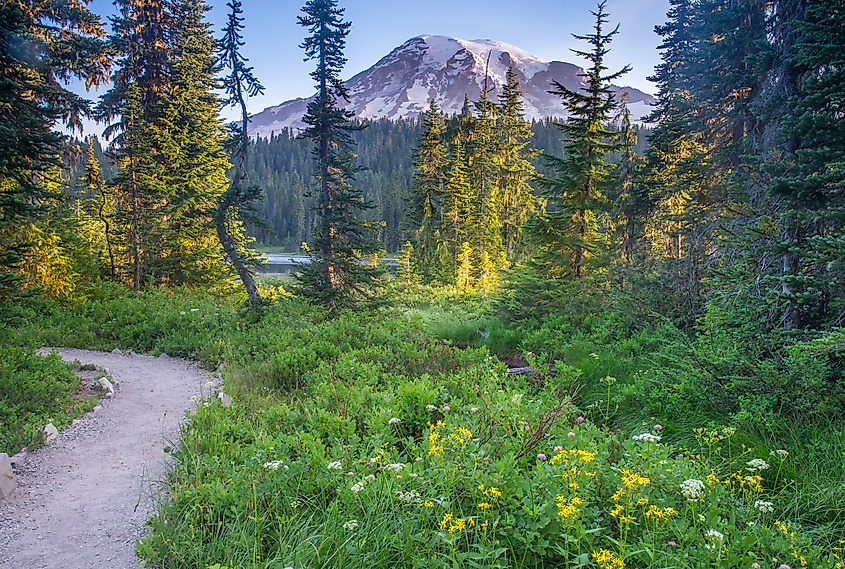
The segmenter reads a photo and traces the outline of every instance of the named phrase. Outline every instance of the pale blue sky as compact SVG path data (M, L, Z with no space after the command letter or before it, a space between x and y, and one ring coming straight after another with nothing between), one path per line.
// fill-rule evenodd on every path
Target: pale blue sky
M584 44L572 38L571 33L585 34L590 31L595 19L589 12L597 7L595 2L583 0L485 0L422 0L414 3L403 0L340 0L339 5L346 8L345 17L353 23L347 42L347 64L341 76L346 79L367 68L411 37L426 34L446 35L468 40L490 39L512 44L545 60L560 60L582 65L582 61L569 48L583 48ZM243 51L255 68L255 73L266 88L265 96L250 99L249 107L251 114L293 98L311 96L313 85L308 73L313 70L313 62L303 62L303 51L298 47L305 35L305 29L296 23L304 0L243 0L246 45ZM654 25L664 23L669 0L608 0L607 6L611 25L620 24L620 31L613 43L607 61L612 72L628 63L634 70L618 82L654 93L654 86L646 80L659 60L659 38L653 32ZM208 14L217 32L224 24L227 12L226 0L207 0L214 9ZM93 0L88 7L103 17L114 11L110 0ZM236 116L229 110L227 117Z

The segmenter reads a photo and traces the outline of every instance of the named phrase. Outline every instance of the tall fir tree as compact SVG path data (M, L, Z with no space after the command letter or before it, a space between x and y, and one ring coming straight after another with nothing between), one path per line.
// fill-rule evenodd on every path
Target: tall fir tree
M435 261L437 248L442 238L444 210L445 174L448 158L444 142L444 117L435 100L431 100L429 109L424 116L421 136L413 151L414 161L414 178L407 205L405 226L413 238L416 265L420 268L424 280L428 282L432 279L432 266Z
M72 78L82 79L88 88L106 82L110 59L101 38L105 35L98 17L87 9L86 2L67 3L56 0L39 2L3 2L0 6L0 139L0 280L0 299L19 296L23 283L22 269L31 244L21 230L39 219L44 207L56 197L55 189L50 187L52 178L61 165L60 156L65 137L52 129L62 122L74 129L81 127L81 118L89 113L88 101L66 89L63 83Z
M532 233L539 248L538 259L546 275L558 277L571 275L578 279L586 275L587 259L599 246L596 215L606 210L608 185L616 182L611 175L612 168L607 159L609 153L619 150L619 145L614 141L616 134L607 127L618 104L610 87L611 82L629 71L629 66L609 75L602 74L608 69L604 63L612 39L618 32L618 25L610 32L603 31L608 15L604 10L607 1L601 1L593 14L596 20L593 33L583 36L573 34L575 38L586 42L592 46L592 52L572 51L588 60L591 65L583 74L587 84L582 90L574 92L555 80L551 93L561 97L570 117L558 126L565 137L566 154L563 158L544 154L547 166L557 174L554 178L544 177L539 180L543 196L548 202L548 209L533 220Z
M213 90L217 87L214 53L216 44L204 15L209 9L202 0L176 0L173 5L174 23L172 30L172 59L170 63L170 83L161 99L157 125L153 125L153 133L167 169L162 172L166 193L158 212L155 242L157 254L151 268L165 285L217 286L229 275L220 261L223 252L215 230L214 215L219 201L228 184L225 171L229 165L224 148L223 128L219 114L220 103Z
M353 113L338 106L339 100L348 100L347 90L338 75L346 62L343 52L351 23L343 21L344 8L338 8L336 0L309 0L302 9L303 15L297 21L311 33L300 46L305 50L306 60L317 60L317 69L310 74L317 84L317 96L309 102L303 122L309 126L301 134L314 142L316 208L318 219L310 262L295 275L306 296L332 306L346 306L361 300L372 299L384 271L378 267L362 263L363 258L379 254L383 248L373 238L375 225L364 221L358 216L373 205L364 199L363 191L352 184L359 169L354 162L352 132L360 128L352 123Z
M246 290L251 308L256 309L261 299L251 268L258 262L256 253L248 248L243 229L243 219L255 220L255 203L262 198L261 186L250 185L246 177L246 168L250 142L248 127L250 119L247 109L247 98L263 93L264 88L246 63L248 59L243 56L241 49L245 44L240 32L243 28L242 5L239 0L231 0L227 5L231 9L218 48L218 63L229 72L223 79L223 87L227 97L223 104L239 108L241 112L241 123L230 130L228 144L234 166L231 183L219 199L215 216L215 227L226 257L234 268Z
M502 244L511 261L519 260L522 253L522 230L530 216L536 212L538 203L533 190L527 181L536 175L535 169L530 160L538 153L528 145L533 134L530 123L526 121L521 89L514 69L509 67L506 77L506 81L499 96L499 110L497 127L500 149L496 157L499 185L498 191L501 205Z

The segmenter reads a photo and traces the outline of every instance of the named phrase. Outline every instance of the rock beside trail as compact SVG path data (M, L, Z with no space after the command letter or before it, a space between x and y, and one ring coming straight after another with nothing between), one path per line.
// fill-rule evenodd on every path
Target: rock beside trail
M232 403L232 398L222 392L220 392L217 396L221 403L223 407L231 407Z
M115 355L122 355L122 351L117 348L115 348L111 353Z
M6 453L0 453L0 499L4 499L15 491L17 485L14 479L10 458Z
M103 389L107 391L108 396L114 396L114 388L111 382L105 377L100 377L98 380L99 384Z
M26 450L23 450L15 455L9 458L12 468L16 470L20 469L23 464L27 458L28 454Z
M58 437L58 431L56 427L52 423L48 423L43 430L45 434L46 439L45 439L48 444Z
M170 357L166 352L162 352L158 357L162 359L170 359Z

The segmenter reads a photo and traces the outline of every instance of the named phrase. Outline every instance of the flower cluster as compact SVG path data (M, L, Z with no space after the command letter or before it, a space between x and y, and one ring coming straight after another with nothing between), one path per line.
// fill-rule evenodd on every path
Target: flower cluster
M593 551L592 556L601 569L621 569L625 567L625 562L614 554L614 553L604 549L600 549L597 551Z
M359 524L357 520L352 519L348 521L343 524L343 528L348 531L353 531L359 527Z
M769 468L769 464L765 460L757 458L747 462L748 470L755 470L760 471L765 470Z
M581 499L576 496L569 498L560 495L556 497L556 505L558 509L558 515L563 523L565 521L578 516L579 510L578 506L583 503Z
M661 441L661 436L650 434L652 433L641 433L643 434L633 436L632 439L638 442L657 443Z
M689 479L681 483L680 487L682 495L689 501L695 501L701 499L705 492L705 485L701 480L695 479Z
M773 504L774 503L761 500L757 500L754 504L754 508L759 511L765 513L770 513L774 511Z
M362 479L362 480L351 486L350 490L354 493L358 493L363 490L364 486L369 482L375 479L375 475L371 474Z
M327 466L327 469L332 470L340 470L342 467L342 463L339 461L332 461L334 462L330 462Z

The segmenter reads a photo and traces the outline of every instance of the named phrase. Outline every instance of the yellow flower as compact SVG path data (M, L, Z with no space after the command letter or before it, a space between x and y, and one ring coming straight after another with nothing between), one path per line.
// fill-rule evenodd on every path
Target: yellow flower
M623 478L623 483L626 487L631 488L637 485L641 485L642 486L650 484L650 479L641 476L635 473L630 473L627 469L622 469Z
M494 487L491 487L486 490L483 493L488 496L499 497L503 494L501 492L498 488Z
M453 517L453 513L445 513L443 518L439 525L441 529L445 528L449 523Z
M476 506L480 509L488 509L492 507L492 504L491 504L487 502L483 502L481 503L480 503Z
M625 495L626 492L624 488L619 488L616 493L615 493L611 496L611 500L615 502L617 502L621 497Z
M601 569L621 569L625 567L625 563L613 553L607 550L601 549L598 551L593 551L592 556Z
M433 508L435 504L432 501L428 500L424 500L421 505L424 507L431 508Z
M576 496L568 500L565 496L556 496L556 504L558 508L558 514L562 522L577 516L580 511L578 507L583 502L580 498Z

